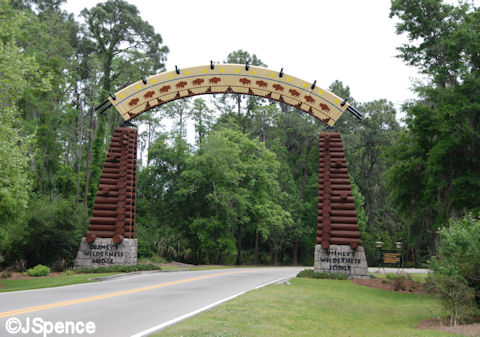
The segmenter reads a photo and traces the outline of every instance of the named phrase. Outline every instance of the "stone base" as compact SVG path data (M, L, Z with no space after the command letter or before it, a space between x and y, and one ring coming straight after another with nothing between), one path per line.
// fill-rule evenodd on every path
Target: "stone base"
M92 243L87 243L86 238L82 238L77 256L74 263L74 269L83 268L89 268L104 267L116 265L137 265L137 249L138 243L137 239L124 239L120 244L115 245L112 238L98 238Z
M323 249L320 245L316 245L315 248L314 267L314 271L317 272L340 273L348 275L349 278L358 279L369 279L368 266L364 249L361 245L355 251L348 245L332 245L327 249Z

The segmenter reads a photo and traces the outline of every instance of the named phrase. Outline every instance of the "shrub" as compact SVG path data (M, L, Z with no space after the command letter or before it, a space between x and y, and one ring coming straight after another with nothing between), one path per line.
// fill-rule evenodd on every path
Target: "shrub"
M46 266L39 264L34 267L27 270L28 275L37 277L40 276L45 276L49 275L50 271L50 268Z
M439 231L440 240L437 257L432 257L429 261L429 267L435 273L429 277L428 284L430 291L438 295L442 300L446 308L449 312L452 324L465 321L473 317L480 306L480 220L475 218L470 214L456 220L450 220L449 227L443 228Z
M408 275L396 274L386 274L386 279L388 284L388 281L392 281L394 291L405 290L406 288L405 281L407 280L411 280L411 277L407 274Z
M14 269L15 270L19 272L23 272L27 270L27 261L23 259L18 259L20 260L16 260L13 265Z
M51 266L52 271L59 272L65 271L67 268L68 263L67 262L65 258L60 258L56 260Z
M331 273L315 272L311 269L307 269L302 271L297 274L297 277L303 278L324 279L329 279L344 280L348 279L346 274L336 273Z
M9 250L5 262L11 265L15 260L20 258L28 261L28 268L38 264L42 264L54 267L56 269L60 269L68 265L72 264L77 253L80 241L86 230L86 219L81 206L76 206L74 201L61 198L53 202L48 199L43 197L39 199L33 200L30 206L30 211L26 214L24 222L25 230L15 237L13 244L14 249ZM16 266L19 271L21 270Z
M437 295L442 301L442 303L450 316L450 325L455 326L460 322L465 322L470 320L478 314L475 309L474 294L474 290L468 286L463 278L457 277L448 277L438 273L428 275L425 284L426 291Z

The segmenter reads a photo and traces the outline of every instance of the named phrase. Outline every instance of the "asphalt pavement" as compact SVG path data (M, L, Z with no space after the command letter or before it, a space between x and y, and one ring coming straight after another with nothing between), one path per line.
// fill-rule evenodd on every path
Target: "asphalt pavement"
M141 274L99 282L52 288L0 293L0 336L96 336L101 337L146 336L167 326L180 321L251 290L292 277L305 268L244 268L201 271L163 272Z

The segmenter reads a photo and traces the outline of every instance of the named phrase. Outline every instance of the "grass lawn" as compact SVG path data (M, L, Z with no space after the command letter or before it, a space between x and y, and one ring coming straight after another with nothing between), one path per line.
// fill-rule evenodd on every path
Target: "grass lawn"
M414 329L421 320L441 316L441 306L437 299L430 296L391 292L357 285L349 281L304 279L291 279L291 285L272 285L246 294L162 331L154 336L273 336L277 337L284 336L449 336L445 333Z
M416 274L412 273L407 275L414 281L418 282L425 283L425 281L428 276L428 274ZM386 275L389 274L395 275L395 273L380 274L378 273L368 273L371 275L377 278L379 278L386 279Z
M94 274L88 273L90 274L80 274L66 275L46 277L42 277L27 279L6 279L4 280L0 279L0 292L18 291L22 290L55 287L83 283L96 282L88 279L93 278L100 277L118 274L119 273L106 273Z

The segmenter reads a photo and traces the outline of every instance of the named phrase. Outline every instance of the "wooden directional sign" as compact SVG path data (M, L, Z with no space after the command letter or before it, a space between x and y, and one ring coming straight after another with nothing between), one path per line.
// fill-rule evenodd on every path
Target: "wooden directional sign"
M382 264L386 266L392 266L399 267L401 264L401 254L400 252L392 251L383 251L382 254Z
M332 127L349 105L339 97L327 90L318 87L311 83L287 74L259 67L234 64L218 64L213 66L209 65L189 68L162 73L147 78L134 83L115 93L114 98L108 98L125 121L129 120L154 107L178 99L198 95L220 93L233 93L258 96L268 98L291 105L312 115Z

